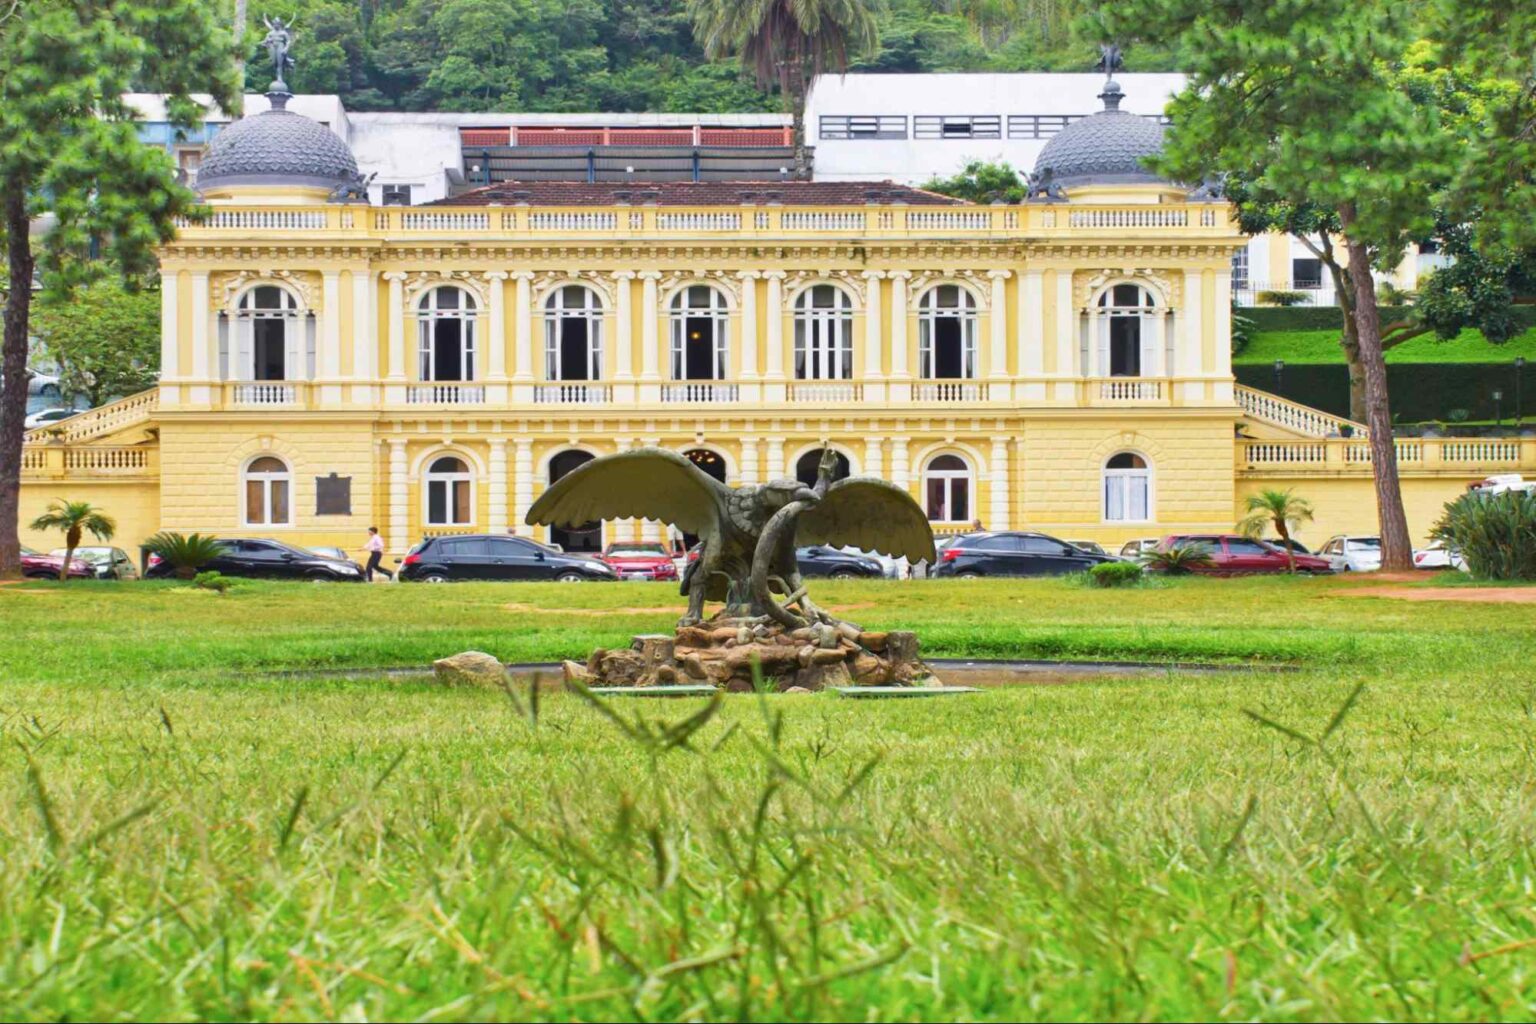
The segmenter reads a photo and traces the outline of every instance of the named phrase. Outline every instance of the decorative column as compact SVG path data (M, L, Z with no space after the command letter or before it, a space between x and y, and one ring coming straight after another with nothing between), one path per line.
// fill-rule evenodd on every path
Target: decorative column
M1078 364L1077 314L1073 304L1072 273L1066 269L1057 269L1056 274L1056 332L1057 360L1056 377L1065 379L1055 385L1054 400L1075 404L1077 387L1074 379L1080 375Z
M1203 269L1191 269L1184 272L1183 300L1184 304L1183 316L1179 318L1175 349L1176 375L1181 378L1175 388L1175 399L1198 400L1204 396L1204 383L1193 378L1200 377L1204 345L1203 340L1204 326Z
M633 342L632 331L632 282L636 276L634 271L620 271L613 274L613 288L615 299L614 325L612 345L612 360L604 360L603 375L615 382L614 399L616 403L627 404L634 402Z
M323 407L332 408L341 403L341 386L336 382L340 379L341 353L341 303L340 270L326 270L322 274L324 308L319 323L320 330L317 375L320 386L320 402Z
M912 389L908 357L908 282L911 276L909 271L900 270L890 272L891 288L891 367L890 376L895 383L889 389L891 401L910 401Z
M179 397L179 388L169 388L165 386L181 379L179 369L179 271L172 265L164 269L161 280L162 303L161 308L161 350L160 401L163 406L174 405Z
M767 479L772 480L783 478L786 474L784 445L785 437L771 437L766 439L768 444L767 465Z
M365 405L371 404L377 377L377 339L374 320L376 311L375 282L371 270L356 268L351 271L352 291L352 346L353 358L351 378L354 382L352 389L352 404Z
M392 437L387 440L390 449L388 490L389 502L389 548L392 553L402 553L410 547L408 505L409 486L407 464L406 439L402 437Z
M861 475L877 477L882 476L883 452L883 438L877 437L867 437L865 444L864 464Z
M742 401L760 401L762 397L762 384L758 377L758 315L756 282L762 275L755 271L744 271L737 274L740 283L740 346L741 350L736 377L741 383Z
M882 326L881 291L881 281L885 276L884 271L865 271L862 276L866 282L865 301L865 344L863 376L865 383L865 400L879 402L885 399L884 343Z
M1016 400L1039 401L1045 399L1045 385L1039 380L1044 374L1044 271L1030 268L1021 275L1019 286L1019 304L1017 317L1019 354L1019 376L1026 380L1016 387Z
M1006 392L1006 382L1008 378L1007 352L1008 346L1007 323L1007 283L1013 272L1006 270L992 270L987 273L991 282L990 295L990 329L989 378L994 384L990 398L994 400L1007 400L1011 397Z
M897 437L892 439L892 452L890 476L891 482L904 489L910 489L910 470L908 458L908 440L904 437Z
M764 399L771 403L782 403L787 401L787 387L785 383L783 327L783 281L785 274L781 271L770 271L762 274L767 281L766 304L766 345L767 349Z
M746 486L756 485L760 483L759 475L759 457L758 442L755 437L747 437L741 441L741 483Z
M1207 370L1215 379L1211 384L1212 393L1208 397L1219 403L1230 403L1234 401L1231 362L1231 273L1228 264L1216 269L1213 302L1215 313L1215 331L1214 362Z
M506 316L504 283L509 275L504 271L489 271L484 274L489 295L488 342L486 347L488 362L486 380L489 386L487 399L495 405L505 401L506 394L504 384L507 378L506 361Z
M642 330L641 334L642 362L640 402L656 402L660 400L660 385L658 331L659 309L658 284L661 274L655 271L644 271L639 274L642 284Z
M506 440L502 437L491 437L489 443L489 532L495 534L511 532L508 527L508 498L507 453Z
M1008 457L1008 443L1006 439L995 437L992 442L989 466L990 496L990 517L989 528L993 530L1009 530L1009 514L1011 486Z
M528 535L532 532L525 524L525 517L533 501L533 469L532 440L522 435L514 439L513 485L514 489L514 501L510 526L513 533L520 535Z
M208 403L212 397L209 383L211 379L210 340L209 323L211 316L209 305L209 276L206 270L196 270L191 273L191 295L192 317L191 331L192 359L191 376L195 383L192 388L191 401L195 403Z
M532 344L532 295L531 282L534 274L529 271L517 271L510 276L516 280L516 300L514 340L514 366L512 396L513 402L531 403L533 399Z
M382 275L389 285L388 300L388 351L387 384L385 390L386 402L399 404L405 401L404 289L405 273L391 272Z

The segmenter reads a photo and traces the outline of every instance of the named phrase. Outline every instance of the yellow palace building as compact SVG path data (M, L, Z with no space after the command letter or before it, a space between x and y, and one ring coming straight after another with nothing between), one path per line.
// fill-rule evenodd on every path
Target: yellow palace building
M367 526L377 524L395 554L431 532L520 532L586 551L609 541L662 537L658 523L629 522L551 533L522 526L524 512L551 481L595 456L645 444L676 448L731 484L813 472L820 447L831 444L854 474L880 475L912 490L940 533L980 520L988 529L1025 528L1112 545L1175 531L1230 531L1244 494L1264 486L1296 487L1318 510L1303 539L1376 529L1368 451L1359 426L1234 383L1230 365L1231 253L1243 244L1225 200L1154 178L1140 163L1161 144L1161 125L1118 109L1119 87L1108 84L1104 110L1057 133L1040 157L1042 187L1024 204L976 206L900 185L846 182L500 183L429 206L373 208L357 200L356 162L339 137L283 106L239 121L217 136L198 175L210 212L162 249L162 375L159 387L29 434L23 469L23 523L55 496L93 501L119 519L119 544L130 549L159 528L357 548ZM1486 474L1536 470L1536 439L1399 440L1411 529L1422 540L1444 501Z

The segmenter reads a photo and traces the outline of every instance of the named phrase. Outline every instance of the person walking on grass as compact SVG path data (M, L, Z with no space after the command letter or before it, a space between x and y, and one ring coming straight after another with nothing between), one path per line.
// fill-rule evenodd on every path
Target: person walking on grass
M365 569L365 580L371 583L376 571L393 580L393 573L389 570L382 567L381 562L385 547L382 539L376 526L369 526L368 531L369 537L363 548L369 553Z

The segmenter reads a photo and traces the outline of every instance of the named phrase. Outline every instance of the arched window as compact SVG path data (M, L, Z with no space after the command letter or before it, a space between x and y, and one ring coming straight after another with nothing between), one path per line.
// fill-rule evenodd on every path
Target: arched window
M926 512L929 520L937 522L965 522L971 519L972 472L966 461L956 455L944 454L930 459L923 474Z
M1104 520L1116 522L1143 522L1151 519L1151 469L1143 456L1130 452L1120 452L1108 459L1103 470Z
M810 380L850 379L853 369L852 309L848 294L833 285L819 284L802 291L795 302L795 375L797 379Z
M426 381L471 381L475 379L475 361L474 356L476 305L473 295L464 289L452 286L442 286L427 292L418 303L417 312L419 343L419 379Z
M972 293L957 285L948 284L935 287L925 293L919 303L919 355L921 376L928 379L974 378L976 374L977 322L976 301Z
M567 552L581 552L598 553L602 551L602 522L594 520L574 527L552 527L549 535L551 541ZM570 449L556 454L549 460L548 479L551 485L595 458L591 453L577 449Z
M554 290L545 302L545 334L546 378L552 381L585 381L601 379L601 326L602 310L596 291L583 285L565 285Z
M1106 289L1099 298L1096 313L1096 338L1097 350L1093 376L1138 376L1151 375L1156 365L1156 346L1159 342L1159 320L1161 315L1152 292L1143 286L1131 283L1121 283Z
M823 449L815 448L806 452L797 459L795 465L795 477L808 487L812 487L818 482L820 465ZM848 459L843 453L833 450L835 464L832 474L833 482L848 478L851 474L851 467Z
M255 381L303 380L313 378L314 348L313 316L304 316L293 293L277 285L260 285L244 292L237 302L234 315L234 360L232 373L229 365L227 332L228 324L224 317L220 318L222 376L238 380Z
M473 491L473 477L465 461L455 456L443 456L432 460L425 477L426 493L426 522L428 526L463 526L473 523L474 496Z
M251 461L244 471L244 496L243 523L247 526L291 526L291 474L288 466L279 458L263 455Z
M706 285L691 285L679 291L670 302L672 378L676 380L722 380L727 378L728 326L728 311L723 294L716 288Z

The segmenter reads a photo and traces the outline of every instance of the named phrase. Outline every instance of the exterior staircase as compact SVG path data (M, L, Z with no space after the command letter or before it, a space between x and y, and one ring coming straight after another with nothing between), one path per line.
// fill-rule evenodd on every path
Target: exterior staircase
M25 434L25 442L31 444L44 443L55 438L67 444L82 443L130 428L149 420L158 409L159 388L152 388L29 431Z
M1235 389L1236 402L1249 418L1283 430L1300 437L1319 438L1342 435L1347 427L1351 435L1364 440L1369 432L1364 424L1332 415L1274 394L1238 384Z

